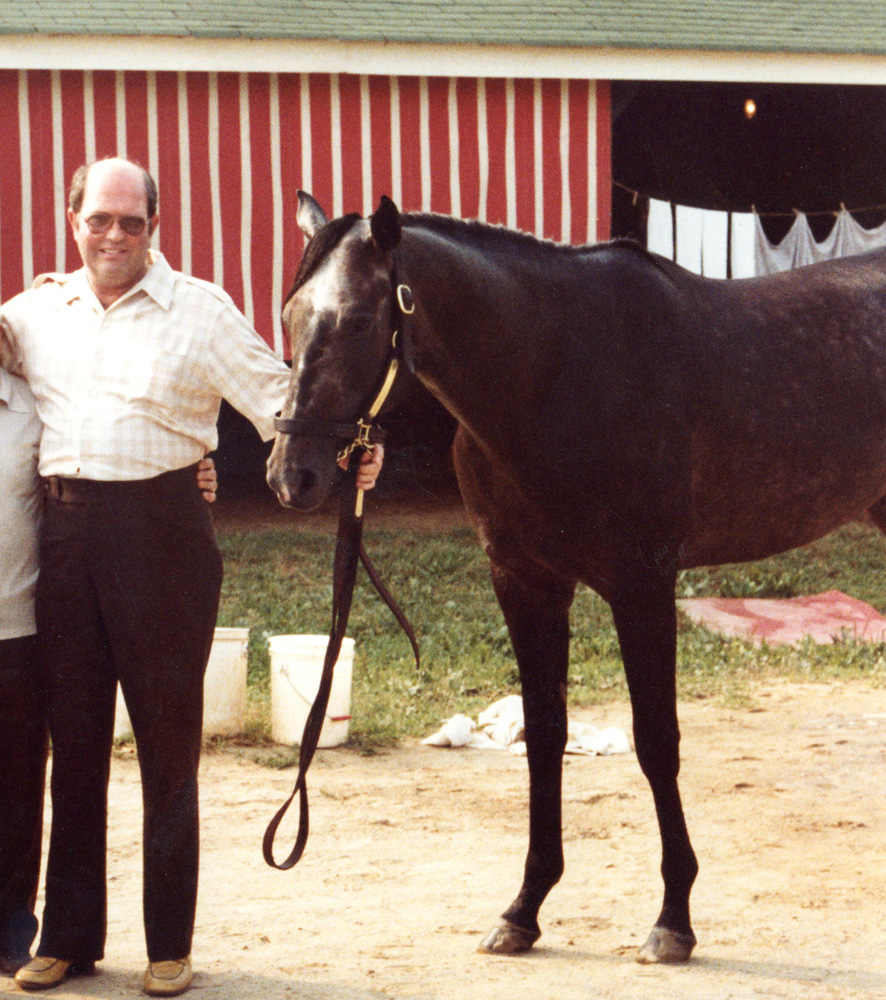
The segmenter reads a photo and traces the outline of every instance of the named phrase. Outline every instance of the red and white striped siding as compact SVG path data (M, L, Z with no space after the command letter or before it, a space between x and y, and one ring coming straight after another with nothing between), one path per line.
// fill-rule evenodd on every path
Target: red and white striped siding
M155 241L174 267L224 286L264 338L280 353L286 353L277 314L304 244L295 224L296 189L310 190L331 216L353 211L369 214L385 192L404 210L433 211L500 223L558 240L582 243L608 238L610 213L610 121L608 84L584 80L364 76L328 74L4 70L0 80L0 296L4 300L29 285L37 272L76 269L80 262L65 220L66 190L76 166L107 155L126 155L144 164L159 182L161 224Z

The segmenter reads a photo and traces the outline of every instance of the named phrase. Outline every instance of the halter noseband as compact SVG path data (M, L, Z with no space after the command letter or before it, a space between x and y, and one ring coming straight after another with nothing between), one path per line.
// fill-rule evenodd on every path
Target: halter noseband
M393 385L401 360L406 360L407 366L412 369L411 358L405 348L405 340L403 328L403 316L414 314L415 308L411 290L408 285L397 283L395 269L392 280L397 306L397 318L392 335L388 358L388 366L380 387L365 414L354 422L331 421L310 417L291 418L275 417L274 426L277 433L350 439L350 443L338 453L338 460L346 458L357 448L369 450L378 437L373 438L373 432L377 431L376 418Z

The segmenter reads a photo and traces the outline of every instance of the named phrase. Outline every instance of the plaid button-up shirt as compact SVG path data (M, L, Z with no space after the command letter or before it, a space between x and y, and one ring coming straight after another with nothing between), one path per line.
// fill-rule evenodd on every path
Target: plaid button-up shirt
M264 441L273 437L273 415L282 408L289 380L289 369L266 345L220 287L173 271L163 256L154 252L146 276L106 310L90 288L85 271L46 276L2 306L0 313L12 341L13 367L28 379L43 425L39 467L40 474L103 480L144 479L194 463L217 446L216 422L221 398L225 398L254 424Z

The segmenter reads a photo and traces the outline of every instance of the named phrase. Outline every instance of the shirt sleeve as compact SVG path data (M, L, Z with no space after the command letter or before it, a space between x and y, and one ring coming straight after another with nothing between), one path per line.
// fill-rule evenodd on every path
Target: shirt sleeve
M216 391L252 423L264 441L272 439L275 434L273 418L283 407L290 381L290 369L267 345L234 305L230 304L221 311L209 345L210 372Z
M24 292L7 301L0 309L0 366L13 374L21 376L23 374L21 354L16 333L16 323L20 316L19 308Z

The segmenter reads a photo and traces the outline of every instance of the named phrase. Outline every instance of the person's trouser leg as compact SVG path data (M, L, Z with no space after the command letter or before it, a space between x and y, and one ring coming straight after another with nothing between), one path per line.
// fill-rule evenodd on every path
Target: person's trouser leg
M198 842L197 775L202 725L202 679L216 621L221 579L221 562L210 515L188 472L187 489L173 488L142 503L137 490L105 504L50 504L44 536L47 562L62 569L49 572L38 597L38 611L53 622L47 644L55 667L46 671L50 682L50 723L53 740L53 823L47 872L44 926L38 953L81 963L101 957L104 939L105 830L101 832L99 851L91 848L73 825L82 822L88 829L105 822L108 768L113 729L114 682L119 677L133 726L142 773L145 808L145 919L149 958L153 961L185 957L190 950L197 890ZM54 601L66 575L77 580L89 598L79 617L92 635L91 668L76 656L70 670L61 654L65 614L59 614ZM86 741L92 763L77 776L66 764L86 758ZM90 911L86 927L77 906L83 892ZM77 685L90 691L98 706L84 704ZM76 734L86 718L94 730L88 737ZM61 534L65 543L52 552ZM60 507L75 509L75 513L58 512ZM56 782L56 766L65 778Z
M107 796L113 729L116 679L90 569L95 544L89 529L91 513L87 506L48 501L45 511L37 592L38 633L53 748L51 778L53 812L47 864L43 924L37 953L83 964L103 957L106 928L106 859Z
M190 954L197 898L199 833L197 776L202 736L203 678L216 627L222 563L204 500L198 498L197 505L168 518L150 517L151 524L131 532L132 541L124 553L106 553L106 562L129 582L125 592L114 586L108 574L100 586L102 608L137 747L144 801L144 912L147 949L150 962L184 958ZM138 629L129 628L130 612L137 607Z
M34 911L39 881L45 777L48 741L46 720L38 670L36 635L0 640L0 811L0 959L15 959L27 955L37 932L37 921Z

